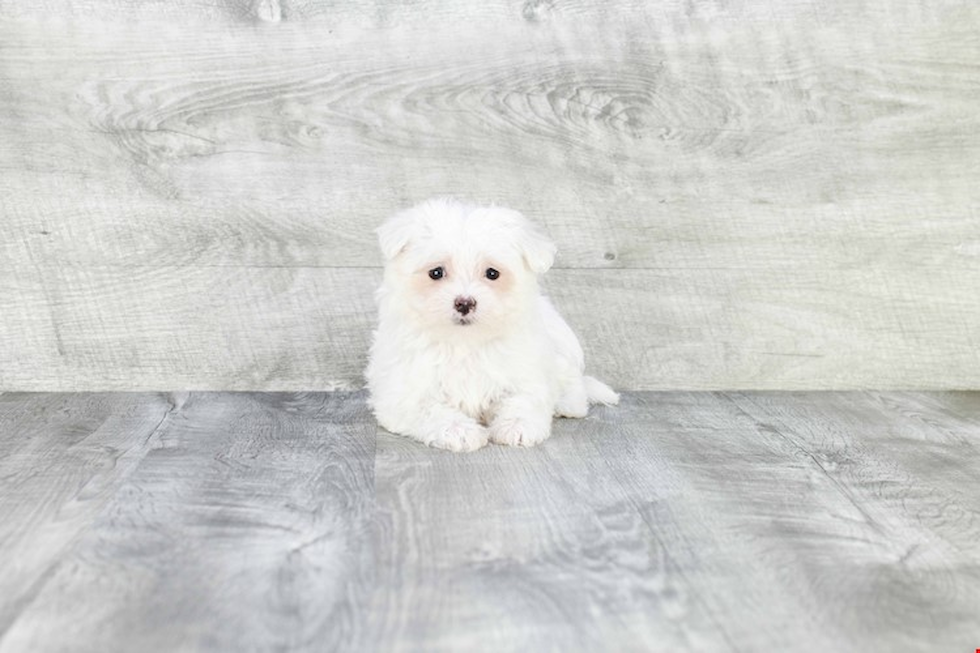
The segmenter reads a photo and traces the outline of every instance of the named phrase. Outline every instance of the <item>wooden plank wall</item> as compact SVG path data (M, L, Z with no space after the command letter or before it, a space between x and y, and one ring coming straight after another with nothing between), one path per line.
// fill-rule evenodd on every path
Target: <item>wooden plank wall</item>
M380 265L372 230L389 212L443 193L511 205L544 224L561 248L557 266L546 281L557 303L583 338L592 371L621 388L980 388L980 5L972 0L723 0L609 3L599 0L422 0L355 3L183 0L41 0L27 4L0 0L0 389L320 389L360 386Z

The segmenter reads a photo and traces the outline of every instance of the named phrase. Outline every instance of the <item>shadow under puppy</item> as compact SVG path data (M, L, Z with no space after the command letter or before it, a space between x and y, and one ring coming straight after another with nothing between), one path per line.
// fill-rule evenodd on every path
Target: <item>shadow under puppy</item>
M434 199L394 215L377 230L385 264L384 279L377 293L379 316L366 373L372 407L380 424L389 431L409 436L429 445L456 451L472 451L490 442L531 447L549 437L553 416L585 417L590 403L617 404L619 397L611 388L584 373L584 355L578 339L547 298L540 294L537 277L551 267L557 249L551 241L517 211L499 207L478 207L447 199Z

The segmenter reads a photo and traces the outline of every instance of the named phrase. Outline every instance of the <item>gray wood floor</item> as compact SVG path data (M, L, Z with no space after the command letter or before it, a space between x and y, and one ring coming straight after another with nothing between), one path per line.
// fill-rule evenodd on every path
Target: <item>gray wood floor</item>
M557 651L973 651L980 643L980 393L700 393L627 393L620 408L595 410L587 420L558 422L554 438L531 451L491 447L467 456L430 449L378 430L360 393L264 394L2 394L0 404L0 651L250 651L254 650Z

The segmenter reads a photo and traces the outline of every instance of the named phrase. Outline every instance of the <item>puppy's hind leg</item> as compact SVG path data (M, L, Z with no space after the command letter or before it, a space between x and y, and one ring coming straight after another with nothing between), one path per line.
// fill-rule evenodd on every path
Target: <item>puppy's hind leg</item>
M582 418L587 415L589 406L588 397L584 386L580 379L579 381L570 383L564 388L561 396L557 402L555 408L555 415L560 417L573 418Z

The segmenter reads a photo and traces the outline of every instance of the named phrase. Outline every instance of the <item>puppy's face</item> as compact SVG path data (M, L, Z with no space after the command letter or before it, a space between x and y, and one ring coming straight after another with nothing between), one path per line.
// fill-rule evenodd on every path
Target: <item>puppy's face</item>
M439 337L490 337L520 326L537 293L537 275L551 267L555 251L554 245L517 212L510 209L474 207L447 200L432 200L391 217L378 231L382 251L386 259L386 272L382 295L403 318Z

